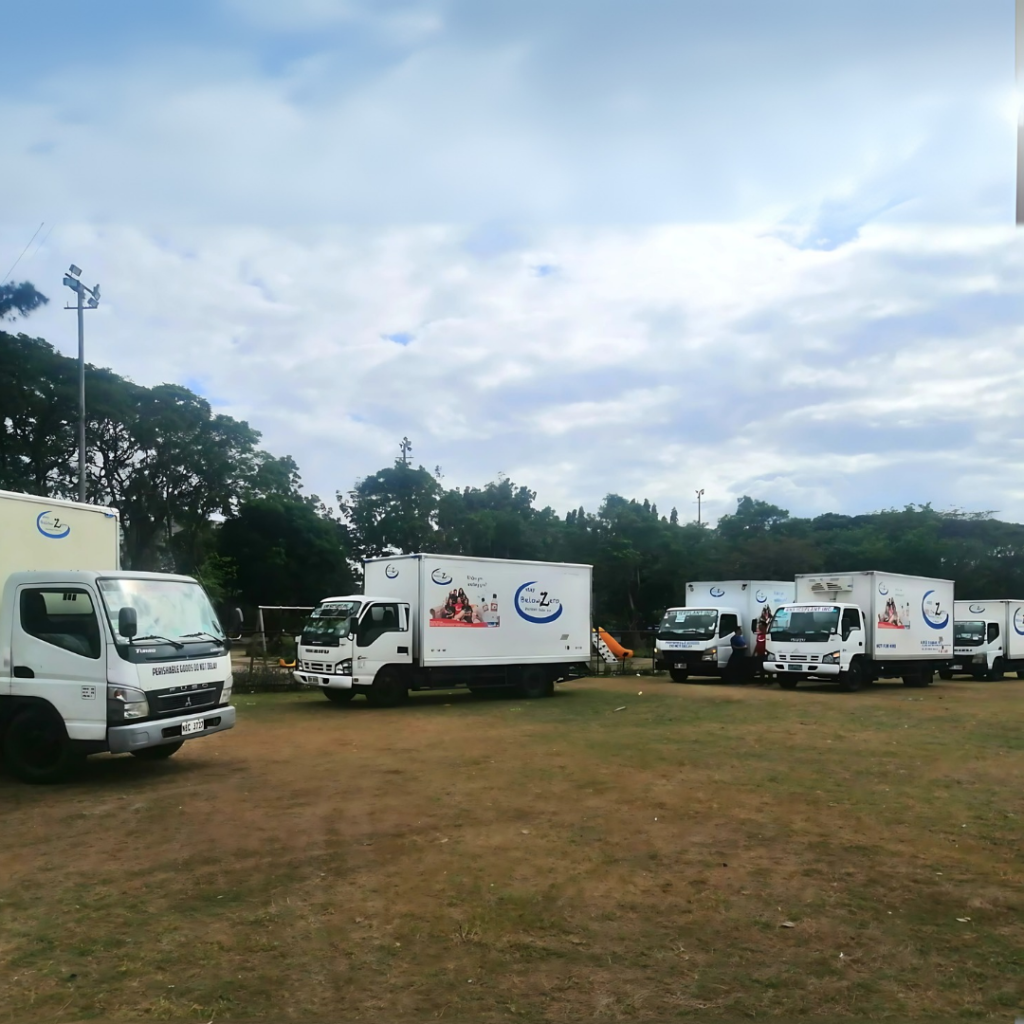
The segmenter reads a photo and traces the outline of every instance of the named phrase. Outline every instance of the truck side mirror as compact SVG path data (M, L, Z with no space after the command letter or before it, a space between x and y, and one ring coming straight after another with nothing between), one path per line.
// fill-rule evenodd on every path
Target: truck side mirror
M138 628L137 612L135 608L130 606L123 606L119 609L118 620L118 632L120 636L130 640L137 634Z

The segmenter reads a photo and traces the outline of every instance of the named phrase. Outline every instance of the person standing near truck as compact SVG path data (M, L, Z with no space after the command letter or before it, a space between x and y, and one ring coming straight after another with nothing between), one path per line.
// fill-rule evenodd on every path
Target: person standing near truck
M762 683L767 681L764 665L766 658L766 652L768 621L762 616L757 625L754 652L754 662L751 675Z
M737 625L730 640L730 644L732 651L727 667L728 682L746 682L747 668L747 660L749 645L743 634L741 625Z

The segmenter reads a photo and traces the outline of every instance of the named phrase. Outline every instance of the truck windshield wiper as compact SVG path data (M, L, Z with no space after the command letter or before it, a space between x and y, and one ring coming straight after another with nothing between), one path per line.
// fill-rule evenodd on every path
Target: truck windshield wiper
M198 638L207 637L214 642L220 644L224 644L224 640L208 632L202 631L181 635L181 639Z
M140 637L134 637L129 640L129 644L145 641L159 641L170 645L177 649L183 649L184 645L177 641L157 635L147 635Z

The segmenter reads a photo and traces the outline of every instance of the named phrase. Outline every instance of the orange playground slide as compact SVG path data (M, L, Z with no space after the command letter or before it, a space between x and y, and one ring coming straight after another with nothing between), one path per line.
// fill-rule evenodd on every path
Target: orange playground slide
M598 626L598 632L600 637L616 657L621 658L633 658L634 651L624 648L602 628Z

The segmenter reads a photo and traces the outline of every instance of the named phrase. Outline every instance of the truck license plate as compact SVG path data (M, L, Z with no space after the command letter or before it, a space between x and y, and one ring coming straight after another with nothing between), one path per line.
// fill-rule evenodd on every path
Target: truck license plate
M955 664L951 666L951 671L955 672L959 672L962 671L961 665Z
M798 672L802 671L803 666L791 664L787 666L789 671L793 671Z
M205 730L205 720L201 718L199 719L189 720L182 723L181 730L182 735L185 736L201 732Z
M674 663L676 669L686 669L686 662L682 661L678 661Z

